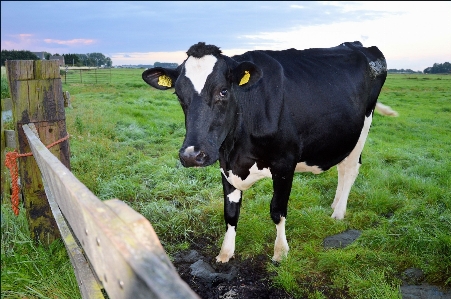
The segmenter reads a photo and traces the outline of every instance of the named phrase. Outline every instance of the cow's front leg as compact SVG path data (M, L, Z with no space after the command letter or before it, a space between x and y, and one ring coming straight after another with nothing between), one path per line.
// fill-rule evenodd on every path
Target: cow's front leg
M274 255L272 260L277 262L280 261L287 256L289 249L288 243L286 239L285 228L285 224L287 213L287 207L292 185L293 177L293 172L288 173L284 173L280 174L273 173L273 186L274 192L270 208L271 217L276 225L277 234L274 247Z
M226 225L226 233L222 244L220 253L216 258L217 262L227 263L234 254L235 248L235 242L236 230L239 217L241 202L241 191L233 187L223 176L224 202L224 217Z

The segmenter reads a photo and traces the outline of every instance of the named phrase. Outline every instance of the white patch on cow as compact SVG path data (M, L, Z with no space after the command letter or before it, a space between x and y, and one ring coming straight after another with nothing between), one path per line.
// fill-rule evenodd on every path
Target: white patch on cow
M286 239L285 228L285 217L281 217L279 224L276 225L277 235L275 242L274 249L274 255L272 259L274 261L280 261L287 256L289 249L288 243Z
M301 162L296 165L295 172L311 172L315 174L318 174L323 172L323 170L317 166L310 166L305 163L306 162Z
M387 72L387 65L385 59L381 58L374 61L369 62L370 69L372 77L374 78L379 75Z
M230 184L234 186L235 188L240 190L242 191L246 190L252 186L255 182L263 178L267 177L272 178L272 175L269 169L270 168L264 168L260 170L258 168L256 163L249 169L250 173L243 181L238 175L233 174L232 170L227 171L229 172L228 176L227 176L222 168L221 167L221 171L224 176Z
M232 256L234 255L235 247L235 239L236 235L235 226L230 226L232 225L228 224L228 228L223 241L220 253L219 254L216 258L216 261L219 262L225 263L229 261Z
M337 219L343 219L346 212L347 202L348 198L351 188L354 183L359 171L360 166L359 159L368 135L372 120L372 113L370 116L365 118L364 126L363 127L358 141L355 147L352 151L348 157L338 164L338 184L334 201L331 206L334 210L334 211L331 217Z
M217 58L212 55L206 55L200 58L197 58L190 56L185 63L185 76L190 79L193 85L195 90L200 94L204 86L208 76L213 70L214 65L216 64Z
M194 152L194 146L190 146L186 148L184 152L186 154L188 154Z
M230 202L233 202L238 203L240 201L241 195L241 191L237 189L236 189L228 195L227 196Z

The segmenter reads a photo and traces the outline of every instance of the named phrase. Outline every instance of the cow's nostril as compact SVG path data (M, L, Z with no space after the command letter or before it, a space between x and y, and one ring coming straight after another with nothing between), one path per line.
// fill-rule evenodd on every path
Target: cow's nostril
M207 162L209 158L208 154L202 151L195 151L193 147L188 147L188 148L184 150L179 152L179 156L183 166L186 167L200 167L204 166Z
M204 163L207 157L207 155L202 151L198 153L196 157L196 161L200 163Z

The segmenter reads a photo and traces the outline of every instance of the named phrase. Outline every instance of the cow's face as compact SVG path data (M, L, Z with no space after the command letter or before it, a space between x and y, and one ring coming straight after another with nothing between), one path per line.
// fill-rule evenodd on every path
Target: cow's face
M175 91L185 115L186 134L184 142L179 152L181 163L186 167L196 166L200 167L210 165L218 160L220 147L228 134L232 132L238 123L238 105L233 88L255 83L261 75L256 67L251 63L247 62L239 64L229 58L222 55L214 55L210 54L199 57L189 56L182 65L175 70L157 68L146 70L143 74L143 79L150 85L159 89L164 89L175 87Z

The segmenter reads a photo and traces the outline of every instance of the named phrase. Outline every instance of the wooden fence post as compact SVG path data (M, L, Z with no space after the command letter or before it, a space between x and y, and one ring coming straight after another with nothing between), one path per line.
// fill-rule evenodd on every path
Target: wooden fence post
M34 123L41 140L46 146L68 135L67 134L65 120L64 101L62 91L62 86L59 68L59 61L51 61L14 60L5 62L13 106L13 118L15 125L19 154L31 152L27 139L22 128L24 124ZM33 156L28 157L22 157L18 159L22 193L28 221L32 238L36 241L40 241L44 244L49 244L60 237L59 231L50 209L44 189L41 174ZM70 170L69 153L69 141L64 141L49 150Z

